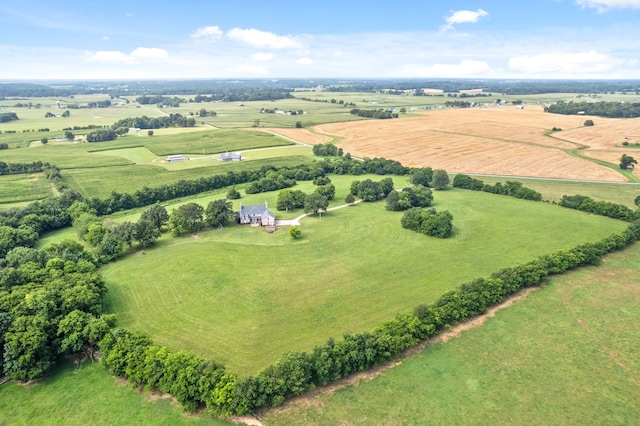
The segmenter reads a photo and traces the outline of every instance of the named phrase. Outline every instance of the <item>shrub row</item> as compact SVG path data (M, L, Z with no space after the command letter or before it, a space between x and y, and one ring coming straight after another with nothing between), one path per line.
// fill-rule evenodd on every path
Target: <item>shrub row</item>
M329 339L324 345L315 347L311 352L288 352L278 361L255 376L240 377L225 372L224 368L181 352L174 353L167 349L153 345L148 338L117 329L100 344L106 366L112 373L126 377L134 383L173 394L189 410L203 405L218 414L246 414L259 407L280 405L287 397L301 394L316 387L383 363L450 326L485 312L491 306L501 302L507 297L526 287L541 285L546 278L584 265L597 263L603 255L625 247L640 238L640 221L635 221L623 232L613 234L596 243L587 243L568 250L561 250L549 255L545 255L525 264L503 269L486 278L475 279L444 295L432 305L421 304L411 313L400 314L369 332L344 335L341 340Z
M485 184L482 180L474 178L464 174L457 174L453 180L453 186L459 188L477 191L482 191L502 195L511 196L517 198L538 201L542 201L542 195L538 192L532 189L523 186L522 182L512 181L507 181L504 185L498 181L495 185Z
M564 195L559 203L561 206L578 210L604 216L627 221L630 221L638 219L638 213L626 206L614 203L603 201L596 201L587 196L581 195L574 195L572 196Z
M21 174L33 173L37 173L42 172L44 167L48 166L48 163L44 163L40 161L36 161L29 163L6 163L0 160L0 175Z

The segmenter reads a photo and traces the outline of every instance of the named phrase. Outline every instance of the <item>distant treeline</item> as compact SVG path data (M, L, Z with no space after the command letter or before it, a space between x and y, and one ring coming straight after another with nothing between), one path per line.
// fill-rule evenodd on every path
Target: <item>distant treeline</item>
M399 115L388 110L380 109L364 109L354 108L350 110L350 114L355 115L361 117L381 119L386 119L397 118Z
M640 80L575 81L569 80L490 80L443 79L429 80L382 80L376 80L358 81L358 80L334 82L324 82L317 81L316 84L325 84L324 91L335 92L368 92L373 93L385 90L413 90L423 88L439 89L447 93L452 93L464 90L482 89L486 92L491 92L509 95L517 95L551 93L574 93L578 94L591 93L609 93L620 92L640 94Z
M640 103L607 102L601 101L599 102L559 102L556 104L545 107L545 112L568 115L579 114L592 115L611 118L631 118L640 117Z
M155 129L173 127L194 127L196 123L195 118L191 117L187 118L179 114L170 114L169 116L157 117L152 118L147 116L137 117L133 117L122 119L113 124L111 128L115 130L123 128Z
M147 81L80 81L58 86L40 83L14 83L0 84L0 99L11 97L25 98L34 97L71 97L78 94L108 94L112 97L152 95L190 95L195 93L201 95L200 102L207 102L207 98L213 101L241 101L281 99L291 97L291 93L299 89L310 91L320 88L325 91L336 92L351 92L355 91L375 93L384 90L399 94L406 90L414 90L424 88L440 89L447 93L454 93L462 90L481 89L485 91L510 95L553 93L597 94L620 92L640 94L640 80L612 80L590 81L556 80L537 80L417 79L398 80L394 79L361 80L357 79L348 80L324 79L291 79L273 80L248 79L246 80L189 80L177 81L169 80Z

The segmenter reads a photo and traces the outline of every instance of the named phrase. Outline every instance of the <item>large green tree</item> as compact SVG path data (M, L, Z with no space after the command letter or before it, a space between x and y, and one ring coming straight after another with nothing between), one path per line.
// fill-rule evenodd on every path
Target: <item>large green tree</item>
M147 209L142 213L141 218L149 221L159 230L161 230L163 226L169 219L169 215L165 207L157 203Z
M161 234L160 230L150 221L141 217L136 224L135 233L135 239L139 242L142 247L147 247L153 244L155 240L159 238Z
M445 170L440 169L433 172L433 176L432 185L434 189L439 190L445 190L450 182L449 176Z
M187 203L173 210L169 219L169 226L171 229L173 234L177 236L184 232L188 232L190 233L200 231L204 226L204 209L200 204L194 203Z
M205 222L208 226L215 227L226 225L234 216L233 206L232 202L228 201L225 199L219 199L209 203L205 210Z
M329 201L326 196L320 194L316 192L310 194L305 197L304 210L305 213L310 213L317 214L320 210L324 210L328 207Z

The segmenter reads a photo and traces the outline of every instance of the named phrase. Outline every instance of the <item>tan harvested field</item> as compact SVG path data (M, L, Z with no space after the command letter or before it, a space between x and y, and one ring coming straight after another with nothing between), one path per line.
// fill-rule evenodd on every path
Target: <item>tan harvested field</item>
M583 152L583 155L592 158L617 164L620 162L620 158L623 152L630 155L636 159L640 159L640 150L636 149L628 149L619 151L614 151L588 150ZM633 170L634 175L640 178L640 167L636 166Z
M599 117L558 115L544 112L542 106L527 106L523 109L506 106L493 108L435 110L422 113L417 117L392 120L363 121L323 124L314 127L314 131L340 138L339 147L357 157L383 157L397 160L410 167L429 167L455 172L610 181L627 181L624 176L612 168L570 155L565 151L589 146L582 153L588 153L590 148L611 151L606 159L616 166L623 149L621 144L625 139L634 144L640 137L640 119L608 119ZM592 119L597 125L589 127L582 126L586 119ZM554 126L563 131L547 135ZM297 139L307 143L319 143L309 139Z

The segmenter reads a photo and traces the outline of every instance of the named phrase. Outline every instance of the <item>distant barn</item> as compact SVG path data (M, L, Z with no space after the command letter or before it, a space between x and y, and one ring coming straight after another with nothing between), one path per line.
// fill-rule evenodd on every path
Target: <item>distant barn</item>
M231 153L227 152L222 154L219 156L220 161L241 161L242 157L240 153Z
M169 162L184 161L185 159L186 158L182 155L170 155L166 157L166 161Z

